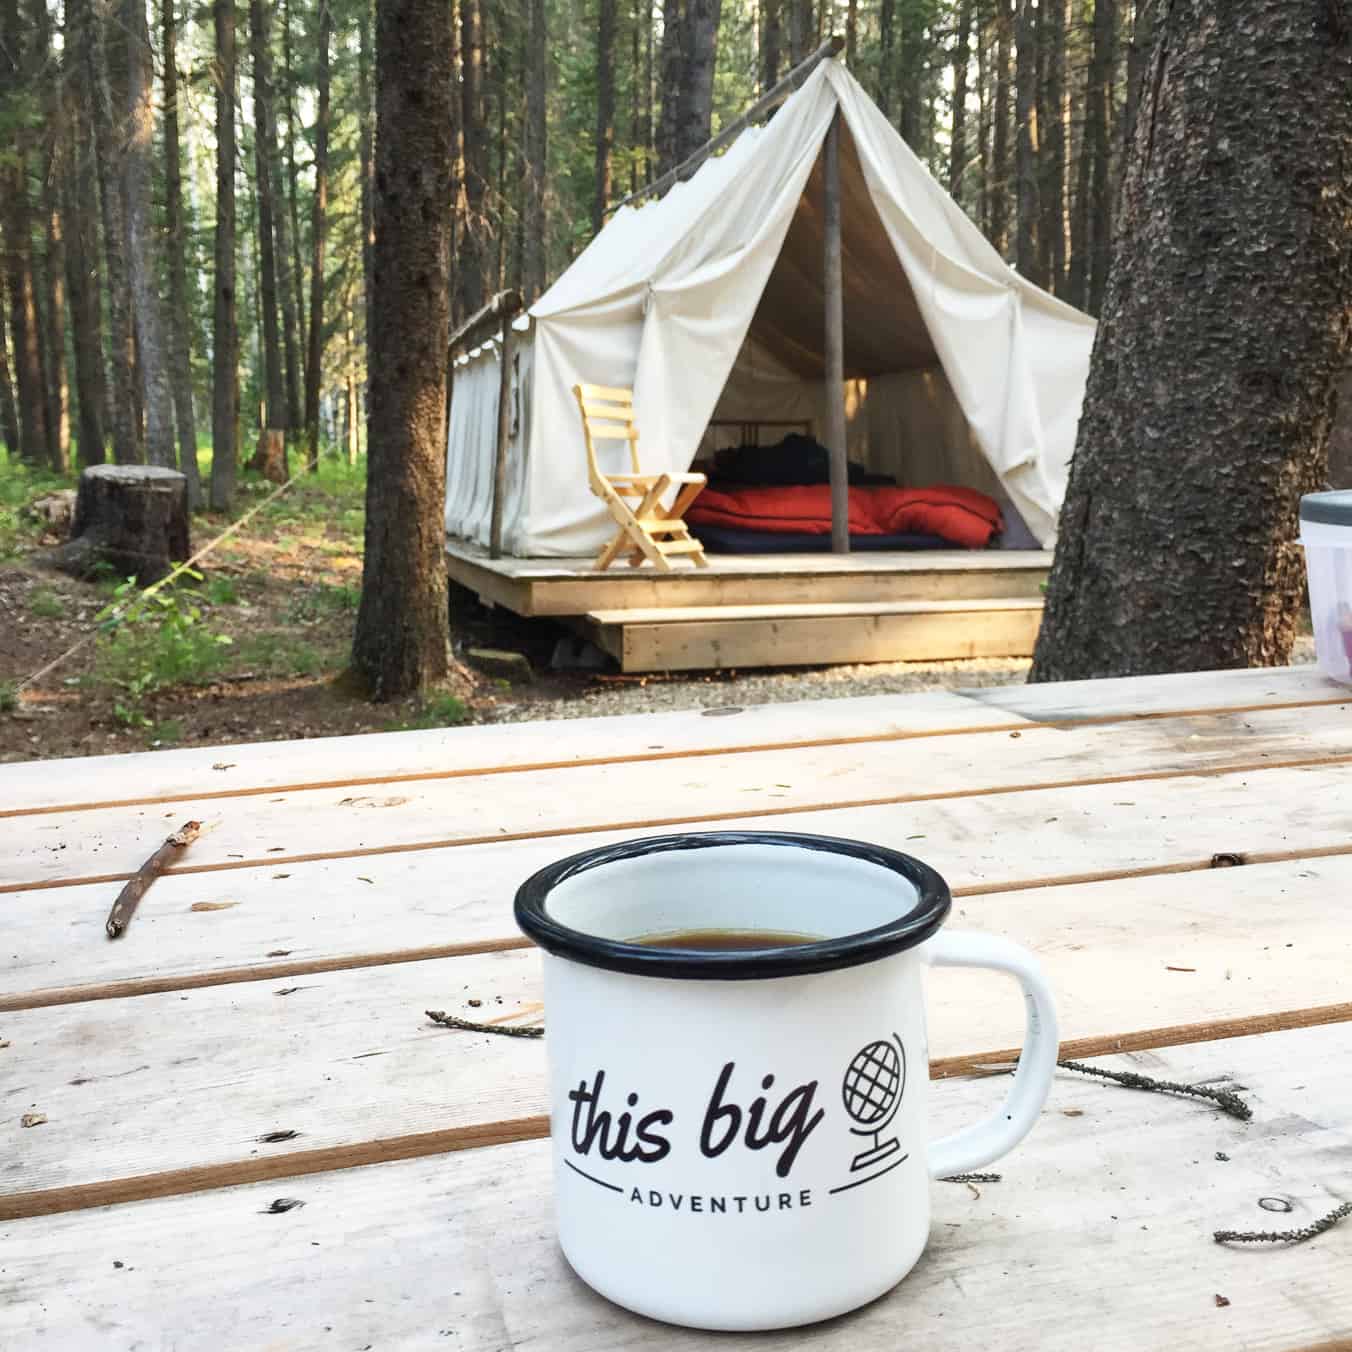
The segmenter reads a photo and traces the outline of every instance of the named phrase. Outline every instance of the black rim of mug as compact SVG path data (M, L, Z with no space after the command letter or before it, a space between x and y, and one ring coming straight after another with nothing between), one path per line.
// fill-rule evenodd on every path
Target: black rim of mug
M677 834L625 841L584 851L555 862L531 876L519 887L515 899L515 921L527 936L549 953L594 967L645 976L685 979L740 980L794 976L861 965L920 944L937 932L952 908L948 883L930 866L906 854L862 841L798 833L760 832L713 832ZM839 855L868 862L903 877L917 892L913 906L882 926L806 944L763 949L727 951L659 948L608 939L563 924L548 913L549 894L564 881L604 866L652 854L745 845L796 848Z

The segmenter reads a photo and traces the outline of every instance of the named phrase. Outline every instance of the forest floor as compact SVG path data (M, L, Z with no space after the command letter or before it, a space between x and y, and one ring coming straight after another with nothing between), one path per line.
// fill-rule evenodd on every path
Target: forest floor
M1025 679L1028 663L1019 658L663 676L551 671L549 662L563 627L485 610L457 587L452 593L452 640L459 661L444 688L421 698L374 705L351 693L344 679L360 591L364 513L362 473L334 460L266 507L203 562L201 578L165 589L144 610L110 627L107 613L132 598L118 579L79 583L45 566L43 557L61 538L25 513L26 504L63 483L8 464L0 457L0 762L154 749L450 726L462 723L590 716L1012 683ZM477 668L468 652L479 647L522 653L531 666L510 678ZM260 502L273 486L246 474L241 477L237 514ZM193 547L199 548L226 527L227 517L208 514L193 519ZM51 671L20 693L19 684L82 640L86 642ZM1307 637L1292 660L1313 659Z

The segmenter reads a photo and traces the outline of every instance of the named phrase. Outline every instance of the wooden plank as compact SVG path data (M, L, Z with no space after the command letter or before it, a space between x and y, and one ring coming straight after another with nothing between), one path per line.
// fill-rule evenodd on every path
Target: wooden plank
M251 980L276 980L338 969L501 948L521 941L511 917L511 897L524 877L568 853L647 832L621 831L306 863L165 876L147 893L127 941L109 944L102 929L116 884L12 892L2 901L8 963L0 1010ZM960 896L1066 884L1073 880L1189 873L1210 878L1209 861L1217 853L1241 853L1252 860L1299 859L1319 873L1326 852L1352 854L1352 810L1345 797L1346 768L1265 772L1259 794L1245 775L1178 779L1132 785L1128 801L1120 784L803 814L790 821L794 829L865 839L918 854L939 869ZM784 819L748 817L739 826L783 828ZM1170 881L1184 897L1200 879L1195 876ZM1244 870L1216 875L1246 879L1257 874Z
M1017 657L1031 655L1043 613L1040 601L1014 601L905 604L909 607L824 617L785 615L777 618L688 620L596 626L601 646L618 657L624 672L717 670L878 662L952 660L980 657ZM916 604L935 604L936 610L917 613L908 608Z
M1275 707L1287 703L1329 703L1352 704L1352 691L1328 678L1314 664L1294 667L1200 672L999 687L962 689L964 695L987 706L1037 722L1061 722L1136 717L1210 709Z
M1338 764L1352 759L1352 725L1337 709L1313 708L1134 722L1106 729L1031 727L1010 734L956 734L944 739L942 756L926 741L897 741L882 756L872 743L711 755L666 762L658 774L649 764L617 764L407 783L354 791L338 787L232 800L228 805L190 799L167 805L120 807L0 820L0 892L120 878L134 871L163 836L166 820L201 819L208 827L176 872L241 868L257 862L283 864L317 858L361 858L384 852L598 831L732 822L750 816L780 816L788 830L800 814L816 810L912 803L1070 785L1125 784L1207 774L1251 774L1273 769Z
M521 1041L428 1028L422 1011L442 1007L469 1017L537 1016L542 1001L538 953L528 949L110 1001L12 1012L4 1017L5 1061L20 1092L9 1095L9 1126L21 1112L43 1111L48 1123L23 1135L12 1168L0 1171L1 1213L143 1195L161 1172L196 1171L217 1184L251 1161L346 1148L345 1162L387 1158L391 1148L424 1153L449 1148L465 1134L477 1143L522 1133L521 1123L546 1113L543 1049ZM1041 956L1058 999L1063 1039L1094 1047L1132 1040L1226 1037L1250 1020L1277 1016L1300 1023L1352 1018L1345 975L1352 958L1352 930L1328 904L1352 885L1352 858L1318 863L1217 871L1187 879L1155 878L961 899L952 925L1011 936ZM989 974L944 969L930 977L930 1051L941 1068L999 1059L1022 1039L1024 1009L1016 987ZM281 1129L299 1135L259 1150L258 1136Z
M1352 1270L1342 1229L1299 1247L1223 1248L1210 1240L1214 1229L1306 1225L1350 1195L1339 1170L1350 1144L1346 1100L1335 1092L1332 1069L1352 1057L1352 1031L1343 1026L1101 1061L1103 1066L1186 1080L1236 1080L1256 1113L1246 1125L1184 1100L1100 1085L1059 1073L1041 1123L1017 1152L997 1166L1003 1181L978 1187L934 1184L930 1249L902 1286L854 1316L811 1330L749 1336L699 1334L635 1318L590 1292L569 1273L555 1245L547 1145L535 1142L80 1213L0 1225L6 1300L0 1303L0 1341L37 1352L87 1345L314 1348L445 1345L461 1352L499 1352L510 1346L593 1352L731 1349L735 1352L790 1352L808 1341L820 1352L889 1352L912 1345L943 1351L981 1345L1007 1352L1081 1352L1092 1326L1092 1346L1104 1352L1183 1346L1194 1352L1286 1352L1297 1347L1345 1348L1352 1337ZM936 1133L968 1123L993 1101L988 1081L936 1085L931 1109ZM1292 1213L1274 1217L1255 1204L1264 1195L1288 1199ZM305 1202L282 1215L266 1214L279 1195Z
M608 717L195 748L0 765L0 817L122 803L160 803L191 797L199 801L318 787L358 786L509 771L718 753L997 728L1009 731L1028 722L950 692L936 691L900 696L880 695L797 704L730 706Z
M986 599L947 601L857 601L825 603L663 607L653 608L642 607L592 611L586 617L596 623L635 626L712 621L766 621L836 617L865 618L880 614L911 615L939 615L951 612L979 615L987 611L1041 612L1042 602L1032 598L994 598Z

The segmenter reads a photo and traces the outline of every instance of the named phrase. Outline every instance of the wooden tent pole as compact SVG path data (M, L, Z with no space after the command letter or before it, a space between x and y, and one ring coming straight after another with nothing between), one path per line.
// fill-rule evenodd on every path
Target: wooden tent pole
M501 329L499 398L490 530L490 559L499 559L502 552L502 523L506 486L507 451L511 425L511 382L514 348L513 315L509 313L504 316Z
M841 117L837 109L830 124L824 147L824 188L823 193L825 329L826 439L828 448L832 514L832 552L848 553L850 548L848 516L848 470L844 392L842 248L841 241L840 138Z

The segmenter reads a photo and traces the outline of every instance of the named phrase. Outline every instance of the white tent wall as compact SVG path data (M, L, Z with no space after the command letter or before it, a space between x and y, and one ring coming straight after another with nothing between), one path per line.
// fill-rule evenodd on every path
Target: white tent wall
M1041 291L1013 272L941 188L843 66L826 60L765 127L744 132L725 155L708 161L693 178L642 209L623 208L532 310L533 338L518 347L534 376L524 384L522 427L510 450L511 481L504 507L504 543L510 553L529 556L586 556L600 549L613 531L601 503L589 492L580 422L571 389L578 382L633 387L644 471L687 470L717 409L731 409L749 346L746 338L835 113L839 110L876 214L903 274L956 407L1002 488L1040 544L1051 545L1081 405L1095 321ZM496 354L488 349L457 370L448 453L447 529L486 544L490 509L496 398ZM771 416L820 418L825 396L821 380L797 376L794 397L780 400ZM851 424L850 453L873 461L892 452L867 446L883 414L863 399ZM893 381L871 372L879 399L909 404L893 411L902 423L918 408L914 375Z

